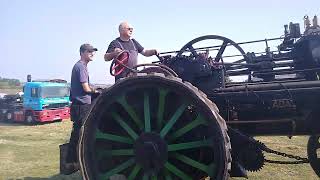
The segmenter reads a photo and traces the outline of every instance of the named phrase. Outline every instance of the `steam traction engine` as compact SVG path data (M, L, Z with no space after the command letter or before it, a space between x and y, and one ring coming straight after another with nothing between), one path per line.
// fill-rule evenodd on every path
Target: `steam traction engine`
M159 63L148 65L140 65L129 73L127 78L123 78L113 86L105 90L97 99L83 127L81 139L79 145L79 156L82 174L84 179L106 179L116 176L124 176L128 179L203 179L209 177L213 179L226 179L230 176L246 176L246 171L256 171L262 168L265 162L276 162L264 158L263 152L273 153L287 157L294 158L294 162L277 162L279 163L310 163L316 174L320 177L320 161L316 153L320 146L319 142L320 124L320 83L319 79L320 65L320 29L315 16L312 27L307 17L305 17L305 32L301 35L299 24L291 23L285 26L284 36L280 38L268 39L240 43L236 43L229 39L221 36L210 35L197 38L189 42L179 51L163 53L159 59ZM308 159L272 150L253 138L258 135L310 135L308 146ZM266 43L266 50L261 53L245 52L240 46L259 42ZM273 41L282 40L276 51L270 51L269 44ZM207 40L219 42L213 45L197 47Z

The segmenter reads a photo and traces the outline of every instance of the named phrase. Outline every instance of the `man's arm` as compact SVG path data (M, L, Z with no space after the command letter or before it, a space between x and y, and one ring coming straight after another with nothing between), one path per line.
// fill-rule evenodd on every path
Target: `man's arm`
M137 40L133 39L132 40L134 43L139 53L147 57L155 55L159 54L158 53L156 49L152 49L148 50L144 49L143 47Z
M104 56L105 61L109 61L113 59L122 51L120 47L118 47L118 43L115 43L115 39L114 41L112 41L109 45L107 50Z
M123 51L119 48L115 48L113 51L113 52L108 53L107 51L104 56L105 61L109 61L113 59L121 52Z
M90 87L88 82L89 80L89 76L87 71L85 67L83 66L78 66L78 69L77 70L79 74L78 73L80 83L81 83L83 90L87 93L95 93L95 90L94 89Z
M140 53L143 55L147 57L155 55L159 54L158 53L156 49L145 50L145 49Z
M84 83L82 83L83 90L87 93L96 93L96 90L88 85L90 84L86 82Z

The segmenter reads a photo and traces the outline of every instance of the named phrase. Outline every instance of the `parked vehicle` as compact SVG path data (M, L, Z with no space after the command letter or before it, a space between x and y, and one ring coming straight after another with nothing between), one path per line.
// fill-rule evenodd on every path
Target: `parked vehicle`
M3 99L0 99L0 119L4 121L11 122L25 122L29 124L39 122L49 122L58 120L69 119L70 114L69 85L64 81L53 81L49 80L47 81L30 81L25 84L23 88L23 93L18 93L14 95L5 95Z

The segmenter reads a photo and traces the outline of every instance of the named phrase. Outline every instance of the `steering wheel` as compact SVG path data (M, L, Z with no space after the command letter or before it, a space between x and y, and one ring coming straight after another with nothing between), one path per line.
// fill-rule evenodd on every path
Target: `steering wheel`
M120 74L125 70L127 65L128 65L129 56L129 52L127 51L123 51L117 55L112 62L110 68L110 73L112 76L116 76Z

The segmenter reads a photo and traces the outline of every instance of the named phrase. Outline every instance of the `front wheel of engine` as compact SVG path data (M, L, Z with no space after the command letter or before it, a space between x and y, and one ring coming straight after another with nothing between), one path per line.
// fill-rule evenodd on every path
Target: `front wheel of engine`
M83 126L79 147L79 156L82 174L84 179L89 180L95 179L100 180L121 175L129 179L147 180L166 179L181 179L186 180L201 179L207 177L218 180L224 180L228 178L228 167L230 163L230 156L226 125L224 121L219 115L216 106L202 93L189 83L183 83L180 79L172 77L166 77L159 75L149 75L145 74L121 80L112 87L104 91L98 98L91 110Z
M320 151L319 135L312 135L314 136L310 136L308 141L307 150L308 158L310 162L310 164L315 173L320 177Z

